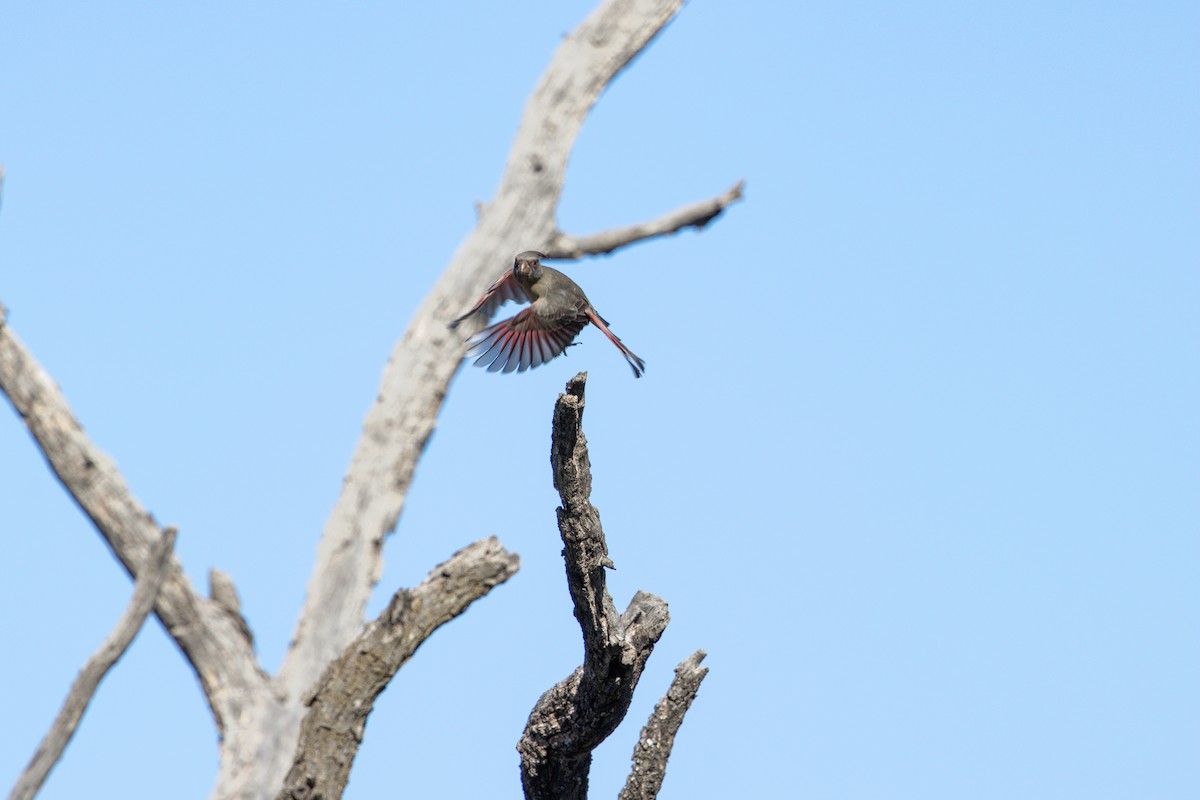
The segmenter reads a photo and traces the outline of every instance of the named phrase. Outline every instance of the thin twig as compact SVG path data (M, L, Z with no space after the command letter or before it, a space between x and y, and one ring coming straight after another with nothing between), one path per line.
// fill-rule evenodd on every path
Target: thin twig
M152 609L170 565L176 530L169 526L153 546L146 562L140 570L131 601L115 627L102 645L88 660L76 678L55 720L10 794L8 800L29 800L35 796L69 743L101 681L129 647Z
M745 181L740 181L720 196L683 207L652 221L636 225L613 229L588 236L574 237L557 230L542 250L551 258L566 259L576 259L588 255L606 254L625 246L652 238L673 234L691 227L701 229L723 213L728 207L742 198Z

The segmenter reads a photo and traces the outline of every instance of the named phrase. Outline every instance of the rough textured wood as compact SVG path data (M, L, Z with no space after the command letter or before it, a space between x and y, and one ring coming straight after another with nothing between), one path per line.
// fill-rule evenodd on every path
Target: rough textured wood
M152 548L147 561L137 578L135 590L129 605L104 643L87 661L74 682L58 715L9 795L9 800L31 800L37 793L69 743L101 681L126 651L140 630L154 605L170 565L176 533L175 528L167 528Z
M534 707L517 748L521 758L522 783L526 798L544 800L581 800L586 797L592 751L617 727L626 713L645 664L670 619L666 603L654 595L638 591L625 612L618 616L606 586L605 570L611 566L598 511L590 504L591 476L587 445L581 426L586 376L583 372L571 380L555 406L551 452L554 483L563 502L557 513L569 588L584 640L584 662L575 672L545 693Z
M278 800L310 800L314 798L336 798L342 795L373 704L402 665L437 628L462 613L473 602L517 572L519 557L504 550L494 537L466 547L437 568L415 589L397 591L387 608L330 665L308 700L296 756Z
M237 608L236 593L218 576L211 600L199 596L173 558L154 610L196 672L221 736L220 767L213 793L214 798L258 798L275 795L293 762L307 690L362 629L365 603L382 570L381 551L384 537L395 527L417 464L461 359L465 340L483 321L474 321L451 333L444 325L463 305L478 296L516 252L531 248L555 251L555 241L575 255L612 251L626 244L688 227L701 227L740 197L740 188L645 224L573 240L557 230L556 217L569 155L589 111L606 87L652 40L683 6L683 0L605 0L563 41L528 101L495 197L479 207L479 219L394 348L343 483L342 492L326 524L292 643L278 676L270 679L257 664L248 627ZM54 471L129 572L136 576L160 530L147 511L137 502L112 462L87 439L56 386L3 325L0 313L0 385L30 429Z
M700 685L709 670L699 666L707 654L702 650L698 650L676 667L674 680L667 692L657 704L642 730L634 750L631 772L617 800L654 800L660 790L675 737L687 711L696 697Z
M571 149L590 108L615 75L650 42L682 5L682 0L608 0L563 41L528 102L495 199L481 207L478 224L460 248L393 351L338 500L321 540L304 610L281 675L290 690L303 692L360 626L369 591L381 570L380 551L384 537L394 528L420 454L433 429L441 403L460 364L464 340L485 323L471 319L456 332L447 331L445 323L487 287L518 251L547 245L556 234L555 216Z
M558 234L556 220L568 159L588 112L610 82L652 41L683 5L683 0L604 0L586 20L563 39L527 104L494 199L478 206L477 226L465 239L391 354L337 501L320 540L304 606L277 682L283 701L254 724L262 728L262 741L276 744L245 765L223 760L216 797L253 797L252 787L270 786L286 773L302 710L297 701L360 628L370 590L382 573L382 543L397 523L419 458L435 427L437 414L461 363L465 339L485 324L477 319L449 332L445 324L485 289L518 251L549 246ZM646 236L627 228L626 245ZM611 251L622 244L610 237L604 246Z

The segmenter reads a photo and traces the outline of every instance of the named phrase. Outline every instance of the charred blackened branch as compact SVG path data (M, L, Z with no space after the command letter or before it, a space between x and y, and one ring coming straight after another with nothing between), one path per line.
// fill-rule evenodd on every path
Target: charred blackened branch
M436 629L465 611L470 604L516 573L520 558L504 549L495 537L471 544L434 569L417 588L397 591L387 608L333 661L306 700L308 711L302 724L295 760L278 797L282 800L341 797L375 700L406 661Z
M698 650L676 667L674 679L667 693L656 705L635 746L630 775L617 800L654 800L661 786L676 734L708 670L699 666L706 654L703 650Z
M365 605L382 571L382 546L401 515L416 467L460 363L468 330L452 336L444 323L491 283L516 252L547 243L546 251L560 258L609 252L623 245L710 223L741 196L740 184L722 195L643 224L578 238L557 232L556 220L569 157L588 113L616 77L642 53L683 7L684 0L600 0L592 14L563 39L526 105L499 186L393 350L336 503L325 527L293 642L275 679L261 669L232 584L214 572L210 598L203 597L192 585L173 556L155 603L155 612L197 674L219 731L221 760L213 796L218 800L272 797L295 762L301 720L316 710L301 703L316 683L332 692L334 684L322 678L331 663L344 661L363 628ZM588 745L603 738L622 716L645 658L667 622L666 604L651 595L639 595L620 617L604 590L604 565L609 564L598 518L583 492L581 503L565 495L561 515L572 593L586 641L586 659L578 674L547 694L547 707L536 709L523 743L527 792L540 785L549 797L553 769L586 785ZM57 386L13 333L0 307L0 389L28 427L52 470L130 574L138 577L162 531L111 461L88 437ZM579 379L573 401L577 442L583 382ZM564 454L563 471L576 456L574 443ZM580 449L583 474L586 479L586 449Z
M586 374L580 373L567 384L567 393L560 395L554 411L551 458L555 485L562 501L558 516L569 588L584 640L584 662L575 672L545 693L534 707L518 746L525 798L585 799L592 752L617 726L626 714L643 668L669 620L667 604L655 595L639 591L623 614L618 615L606 587L605 569L612 566L597 509L590 504L591 476L586 440L581 428Z

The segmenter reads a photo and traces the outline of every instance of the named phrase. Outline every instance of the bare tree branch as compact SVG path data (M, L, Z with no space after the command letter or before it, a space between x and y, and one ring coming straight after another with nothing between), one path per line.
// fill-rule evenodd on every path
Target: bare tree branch
M740 181L721 195L708 200L683 207L655 220L637 225L614 229L583 237L574 237L557 230L542 250L551 258L576 259L588 255L604 254L634 243L656 237L673 234L690 227L701 229L723 213L727 207L741 199L745 181Z
M514 253L548 240L555 231L555 215L570 152L588 111L612 79L651 41L682 6L682 0L607 0L563 41L529 100L495 198L481 209L479 223L463 244L397 344L382 379L377 401L369 412L341 492L318 549L319 556L294 641L281 674L291 689L302 693L359 628L370 588L381 572L380 551L384 537L395 527L418 458L431 432L451 380L460 366L464 338L484 323L471 319L455 334L447 330L444 323L495 279Z
M382 573L382 543L397 523L419 458L431 434L450 383L460 367L465 340L484 322L470 319L456 332L447 331L445 323L495 279L514 253L550 240L556 230L557 205L564 185L567 161L587 114L606 87L645 48L683 6L683 0L605 0L561 44L528 101L494 199L478 206L478 223L459 248L393 350L336 503L322 533L306 599L277 682L285 700L282 709L270 709L263 740L279 742L272 755L245 764L252 774L240 775L223 761L218 794L241 794L241 786L276 785L289 766L291 747L285 747L303 713L295 699L301 697L360 628L371 588Z
M631 773L617 800L654 800L660 790L676 734L708 670L699 666L707 654L702 650L698 650L676 667L674 679L668 691L657 704L642 731L634 750Z
M101 681L129 647L152 609L169 567L177 529L168 527L152 548L136 582L136 587L129 605L104 643L88 660L76 678L58 715L9 795L9 800L29 800L36 795L69 743Z
M586 440L581 428L586 374L581 372L567 383L567 393L560 395L554 411L551 456L554 480L563 504L557 511L570 592L583 635L585 652L582 666L544 694L535 705L518 746L524 792L528 800L585 800L592 752L623 720L646 662L670 619L666 603L654 595L639 591L623 614L618 616L606 588L605 569L612 566L597 509L590 504L591 476Z
M73 414L59 388L10 329L4 314L0 314L0 388L23 420L60 483L89 518L130 575L136 578L162 535L156 522L134 497L114 463L92 443ZM238 719L248 703L256 702L267 689L267 678L259 668L250 646L232 618L215 604L197 595L173 555L171 564L155 603L156 613L197 674L220 731L225 732L228 721Z
M325 526L292 644L274 681L259 669L246 625L232 600L218 586L212 600L199 596L173 559L156 603L156 613L196 671L221 734L221 760L214 793L215 798L256 798L273 794L292 765L307 691L362 629L364 610L372 587L382 573L382 541L396 526L416 467L462 357L464 341L483 321L470 320L454 333L444 323L493 280L514 253L552 240L557 234L556 216L570 153L590 109L615 77L657 36L683 5L683 0L602 0L594 12L563 40L528 101L495 196L478 209L479 219L393 349L336 503ZM115 466L88 440L55 384L0 321L0 385L30 429L58 478L93 522L127 570L136 576L159 532L157 524L133 496ZM717 216L701 210L679 219L650 223L643 232L601 234L635 241L671 224L698 225ZM637 597L626 616L642 610L644 620L666 619L665 605L655 598L641 606ZM643 623L629 622L635 634Z
M278 797L283 800L335 799L341 797L375 700L402 666L437 628L462 613L473 602L516 573L520 558L504 550L495 537L469 545L433 570L416 589L397 591L386 609L347 648L328 668L307 701L309 709L304 719L295 760Z

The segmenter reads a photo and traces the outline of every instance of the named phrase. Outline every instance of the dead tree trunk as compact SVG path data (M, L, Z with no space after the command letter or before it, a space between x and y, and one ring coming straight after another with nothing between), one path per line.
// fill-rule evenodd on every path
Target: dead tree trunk
M259 664L231 581L214 572L209 598L196 591L172 555L153 610L198 677L220 736L220 765L213 793L214 798L259 798L277 795L295 764L305 715L316 713L331 685L324 676L333 663L346 659L359 638L401 620L428 635L437 626L432 619L400 613L396 620L375 622L364 631L364 607L382 571L381 545L398 521L415 468L462 357L464 331L448 332L445 322L486 287L517 251L532 248L567 259L608 252L638 241L709 223L742 196L740 184L717 196L644 223L589 235L571 236L557 229L556 213L569 155L589 110L612 80L647 46L681 8L684 0L606 0L561 43L528 102L495 197L479 208L479 219L393 349L336 503L326 523L291 646L277 675L268 675ZM150 568L163 529L136 499L110 459L87 437L58 388L6 324L0 308L0 387L30 430L55 474L93 523L127 571L136 578ZM515 558L497 545L478 543L467 549L480 559L474 587L455 586L438 621L453 615L516 570ZM405 639L396 667L416 649L415 633L394 631L382 635ZM452 590L432 577L405 596Z
M580 667L541 696L531 714L517 749L521 758L522 785L527 800L586 800L592 751L615 730L625 716L646 663L670 620L666 602L656 596L639 590L623 613L618 614L607 590L606 570L613 567L597 509L590 502L592 478L586 439L582 429L586 376L583 372L569 382L554 409L551 457L554 482L563 503L557 513L569 588L584 641L584 660ZM671 746L649 748L645 729L635 755L630 782L640 787L642 797L654 798L662 780ZM686 710L685 705L668 723L672 740ZM695 684L697 688L706 670L700 670Z

